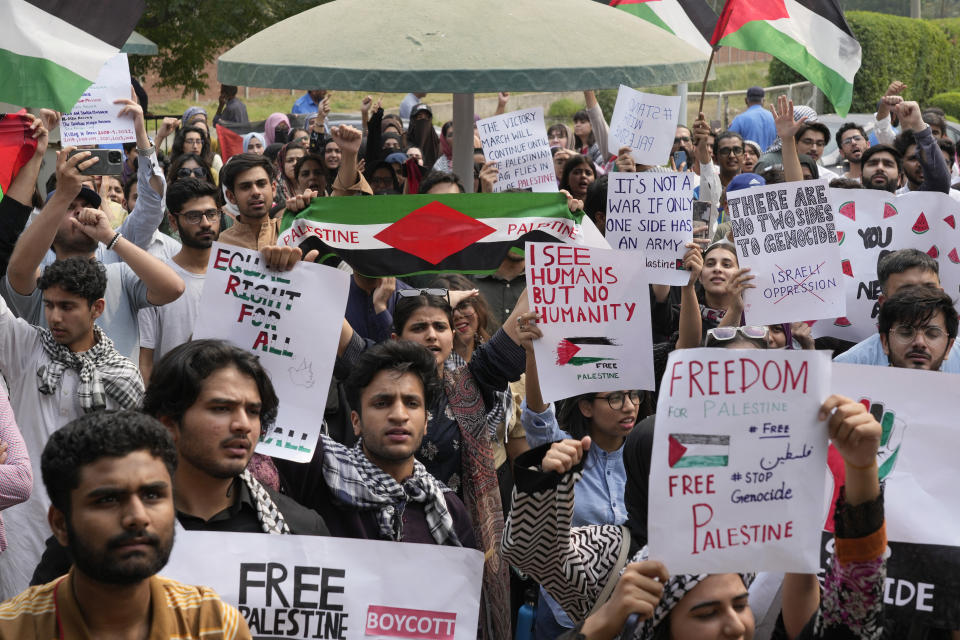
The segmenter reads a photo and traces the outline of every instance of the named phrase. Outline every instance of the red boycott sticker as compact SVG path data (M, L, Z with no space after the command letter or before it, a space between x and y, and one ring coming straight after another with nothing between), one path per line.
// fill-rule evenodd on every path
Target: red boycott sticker
M456 613L438 612L382 606L369 605L366 616L365 635L370 636L382 636L394 638L413 638L429 640L454 640Z

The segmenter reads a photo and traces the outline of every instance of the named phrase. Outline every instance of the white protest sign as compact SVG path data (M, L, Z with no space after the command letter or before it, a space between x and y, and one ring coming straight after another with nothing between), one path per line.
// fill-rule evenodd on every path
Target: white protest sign
M690 274L683 269L683 257L687 250L685 244L691 242L693 237L692 203L694 174L686 172L661 172L621 173L609 173L607 196L606 237L613 248L639 251L642 255L648 281L652 284L680 286L688 284Z
M755 287L744 292L744 313L749 324L758 325L837 317L845 314L845 293L833 206L827 180L784 183L740 190L727 195L727 212L731 221L740 268L750 267Z
M650 558L664 562L670 573L714 573L763 570L809 573L817 570L824 498L825 468L828 436L826 424L817 419L820 404L829 395L830 361L826 352L774 350L686 349L671 352L661 386L654 434L649 489L649 531Z
M267 269L258 251L213 243L193 337L224 339L257 355L270 376L280 401L279 413L276 422L257 447L257 452L304 463L312 458L320 432L322 414L332 373L349 287L349 275L337 269L300 261L291 271L280 272Z
M113 103L117 99L131 99L131 78L126 53L119 53L104 64L96 80L82 95L70 112L62 116L60 127L61 142L63 146L74 145L109 144L137 141L132 117L118 118L117 114L126 105Z
M876 318L879 312L880 283L877 274L877 263L882 256L899 249L917 249L935 258L939 264L939 278L943 287L954 300L960 299L960 204L945 194L930 192L914 192L898 196L884 191L867 189L831 189L832 201L836 205L835 220L842 259L841 264L846 286L846 313L814 324L811 331L815 337L829 336L857 342L876 333Z
M642 272L642 266L633 253L568 245L527 242L526 247L527 292L531 310L536 312L543 338L533 341L540 386L545 400L552 401L588 392L654 388L652 346L648 288Z
M957 393L959 377L953 374L898 368L834 363L832 390L863 403L881 424L882 434L878 457L879 476L884 483L884 510L889 551L884 599L888 618L949 621L945 628L960 628L960 494L957 490L956 455L952 446L960 437L956 416L960 414L960 397ZM843 480L842 466L833 465L834 499Z
M486 161L498 163L498 179L494 186L494 192L501 192L511 188L544 192L554 192L558 190L549 142L547 138L542 106L525 110L516 111L479 120L477 125Z
M249 625L253 638L333 638L349 640L375 638L417 638L433 640L475 640L477 628L483 559L481 551L459 547L327 537L195 531L178 530L171 560L160 574L185 583L212 587L226 603L237 607Z
M616 156L621 147L631 147L631 154L635 162L646 165L662 165L668 160L678 122L680 105L680 97L642 93L621 84L610 123L607 152Z

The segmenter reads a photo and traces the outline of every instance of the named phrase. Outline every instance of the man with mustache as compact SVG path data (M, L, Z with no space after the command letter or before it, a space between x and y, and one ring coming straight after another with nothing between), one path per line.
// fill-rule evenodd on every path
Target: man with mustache
M172 477L179 462L170 435L156 420L135 411L105 411L83 415L50 436L41 459L43 480L52 503L47 519L58 541L70 549L76 561L67 575L28 590L0 605L0 637L22 639L101 637L203 637L229 639L251 638L243 617L208 588L185 585L156 575L167 563L174 539L174 506Z
M892 366L897 367L938 371L951 350L957 334L958 316L949 295L938 287L928 284L906 285L887 300L881 308L878 320L878 331L885 352Z

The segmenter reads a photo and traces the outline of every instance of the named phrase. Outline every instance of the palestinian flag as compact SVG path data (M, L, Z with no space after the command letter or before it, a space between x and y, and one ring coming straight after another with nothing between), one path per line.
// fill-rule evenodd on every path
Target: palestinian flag
M5 0L3 19L0 23L0 65L4 70L3 81L0 85L0 101L33 108L48 107L65 113L70 111L83 93L96 79L105 62L118 53L132 32L145 8L145 0Z
M318 248L322 260L337 255L362 275L377 277L449 272L470 273L493 273L511 248L523 250L525 242L566 242L587 246L582 225L583 213L572 214L568 209L565 195L557 193L481 193L477 194L360 196L314 199L309 207L298 215L284 214L278 245L301 246L303 252Z
M681 434L669 434L668 460L670 468L711 467L726 467L729 459L729 436L723 435L695 434Z
M647 21L677 36L701 51L707 56L713 54L709 40L717 22L717 16L704 0L610 0L608 5L618 8Z
M33 156L38 142L29 134L27 118L19 114L7 114L0 117L0 190L0 195L7 192L13 179L20 170Z
M606 361L615 361L619 358L613 357L618 354L617 343L606 337L570 337L563 339L558 343L556 351L557 355L556 365L561 366L568 365L581 366Z
M233 156L243 152L243 140L242 135L236 133L219 123L215 126L219 143L221 160L225 163Z
M846 22L837 0L727 0L711 40L711 44L736 47L745 50L766 52L781 60L822 90L842 117L846 115L851 107L854 77L861 64L861 48Z

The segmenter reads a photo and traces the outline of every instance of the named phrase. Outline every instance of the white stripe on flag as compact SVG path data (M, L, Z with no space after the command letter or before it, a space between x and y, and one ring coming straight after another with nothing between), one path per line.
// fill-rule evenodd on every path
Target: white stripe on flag
M805 46L811 55L852 84L856 73L861 65L861 48L857 41L828 20L793 0L784 0L790 18L768 21L771 26Z
M92 84L106 60L117 53L119 49L47 12L24 0L7 0L4 4L7 13L0 22L0 48L25 56L47 59L85 78L89 78Z
M712 47L695 26L677 0L665 0L648 4L648 8L655 12L674 32L677 37L704 53L705 59L712 54Z

